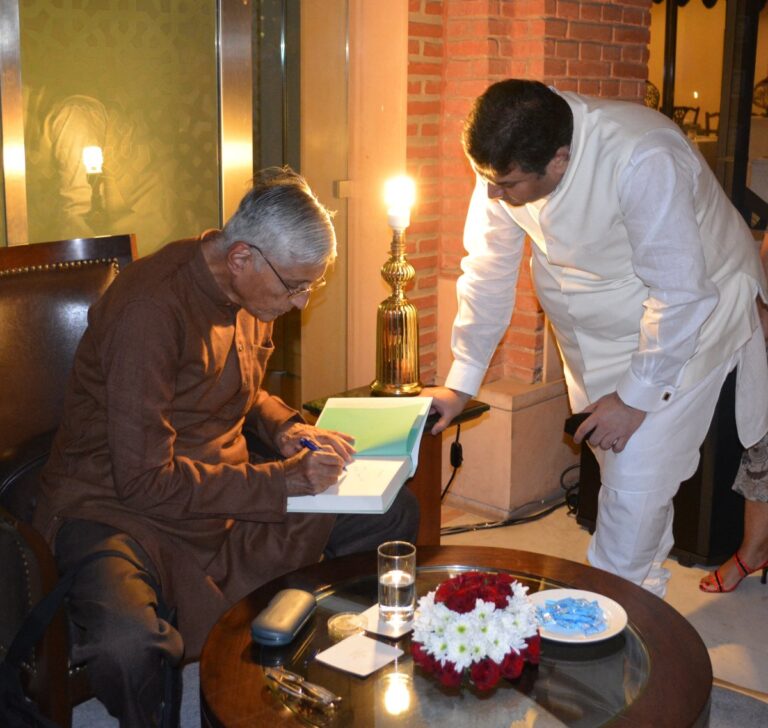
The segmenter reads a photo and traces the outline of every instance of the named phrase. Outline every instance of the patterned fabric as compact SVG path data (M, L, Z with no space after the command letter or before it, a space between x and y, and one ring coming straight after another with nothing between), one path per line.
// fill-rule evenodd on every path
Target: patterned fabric
M732 488L748 500L768 502L768 432L758 442L743 453L741 463ZM768 356L768 344L765 350Z
M749 500L755 501L768 502L768 432L762 439L744 452L739 470L734 481L733 489Z

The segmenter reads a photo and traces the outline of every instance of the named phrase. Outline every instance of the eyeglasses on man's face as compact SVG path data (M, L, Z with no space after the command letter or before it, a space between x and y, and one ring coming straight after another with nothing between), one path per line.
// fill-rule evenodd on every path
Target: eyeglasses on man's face
M309 295L318 290L326 285L326 279L322 277L308 285L297 288L290 287L258 246L248 243L245 244L249 247L255 249L261 256L286 290L288 298L293 299L305 295Z

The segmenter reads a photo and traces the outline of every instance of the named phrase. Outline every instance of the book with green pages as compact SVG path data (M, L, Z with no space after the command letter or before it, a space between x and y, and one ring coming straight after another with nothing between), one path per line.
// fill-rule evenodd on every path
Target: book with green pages
M287 499L287 512L352 513L386 513L402 485L416 472L420 442L432 402L431 397L369 397L365 398L328 398L316 424L319 428L339 431L354 436L357 453L335 484L322 493L308 496L292 496Z

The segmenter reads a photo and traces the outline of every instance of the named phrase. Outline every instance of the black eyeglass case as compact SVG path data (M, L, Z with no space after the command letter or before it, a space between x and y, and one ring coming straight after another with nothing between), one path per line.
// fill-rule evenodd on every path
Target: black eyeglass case
M280 646L290 643L314 613L316 606L316 599L312 593L298 589L284 589L275 595L265 609L260 612L251 624L251 633L254 641L264 646Z

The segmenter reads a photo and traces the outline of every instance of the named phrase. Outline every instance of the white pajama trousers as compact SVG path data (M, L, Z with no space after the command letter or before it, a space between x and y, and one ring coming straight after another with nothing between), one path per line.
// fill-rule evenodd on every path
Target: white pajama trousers
M707 377L689 389L676 395L675 399L659 411L648 414L621 453L592 448L600 467L602 485L599 494L596 528L588 549L588 559L591 565L621 576L661 597L665 595L670 572L662 566L673 545L673 497L681 484L695 473L699 460L699 449L707 433L722 386L728 374L738 363L740 351L730 361L713 370Z

